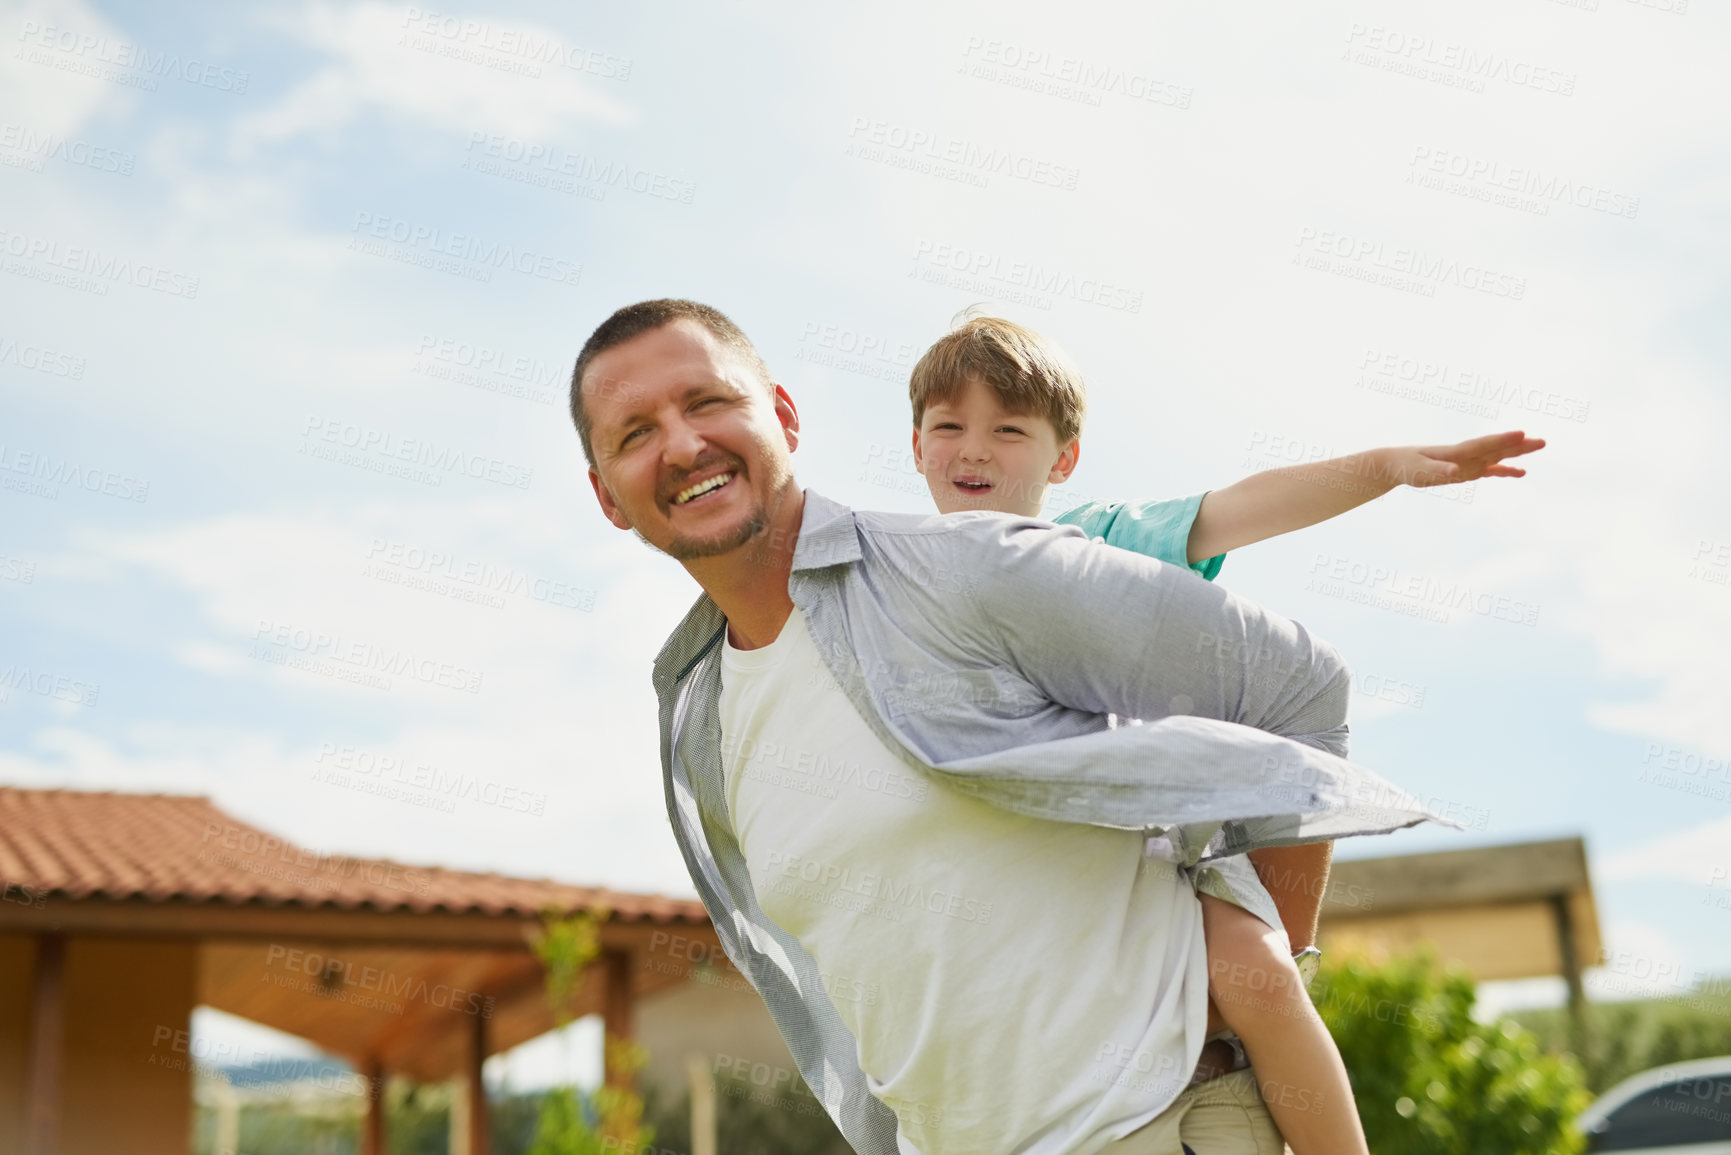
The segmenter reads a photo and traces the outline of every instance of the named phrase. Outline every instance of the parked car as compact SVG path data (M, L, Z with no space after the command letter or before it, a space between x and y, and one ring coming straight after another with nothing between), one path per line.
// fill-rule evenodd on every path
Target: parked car
M1576 1125L1588 1135L1588 1152L1621 1152L1632 1155L1731 1155L1731 1055L1669 1065L1633 1075L1609 1090L1580 1115Z

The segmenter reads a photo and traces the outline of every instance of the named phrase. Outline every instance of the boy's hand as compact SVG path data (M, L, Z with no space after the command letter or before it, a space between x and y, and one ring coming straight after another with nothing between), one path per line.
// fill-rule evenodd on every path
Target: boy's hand
M1501 464L1504 459L1531 453L1546 446L1543 439L1528 437L1520 430L1471 439L1452 446L1400 447L1385 450L1389 479L1395 484L1405 484L1420 488L1471 481L1486 477L1521 477L1526 474L1523 468Z

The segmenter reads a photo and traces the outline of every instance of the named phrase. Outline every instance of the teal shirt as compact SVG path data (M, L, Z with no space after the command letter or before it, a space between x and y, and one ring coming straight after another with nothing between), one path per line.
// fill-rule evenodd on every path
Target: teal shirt
M1187 540L1205 492L1181 499L1120 502L1086 502L1050 520L1055 523L1078 526L1091 538L1103 539L1106 543L1170 564L1186 568L1210 581L1215 578L1223 565L1224 553L1194 564L1187 563Z

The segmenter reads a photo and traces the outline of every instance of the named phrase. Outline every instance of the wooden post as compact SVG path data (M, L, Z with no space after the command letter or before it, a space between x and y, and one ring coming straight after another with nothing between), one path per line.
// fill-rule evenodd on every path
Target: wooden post
M1576 948L1573 919L1569 906L1569 894L1553 895L1552 902L1558 938L1561 969L1567 985L1571 1030L1571 1048L1585 1066L1588 1061L1587 1048L1590 1044L1586 1014L1586 1003L1579 953Z
M209 1094L214 1101L215 1131L212 1155L241 1155L239 1142L241 1105L238 1093L226 1076L217 1076L207 1084Z
M481 1013L472 1016L471 1042L466 1082L467 1106L469 1130L468 1155L491 1155L489 1109L483 1077L483 1064L487 1056L487 1019Z
M614 1041L625 1042L632 1040L634 1029L634 1000L632 988L632 953L629 949L607 948L602 953L604 1047ZM605 1077L608 1085L630 1085L632 1080L619 1078L614 1070L608 1069Z
M692 1155L717 1155L716 1091L712 1065L706 1056L697 1052L688 1052L686 1062L691 1100L691 1133Z
M366 1081L366 1100L361 1133L361 1155L386 1155L386 1128L385 1073L382 1061L376 1056L371 1056L365 1061L361 1072Z
M64 935L53 933L38 935L33 983L31 1033L26 1075L24 1152L28 1155L57 1155L59 1148L65 1025L65 965L66 943Z

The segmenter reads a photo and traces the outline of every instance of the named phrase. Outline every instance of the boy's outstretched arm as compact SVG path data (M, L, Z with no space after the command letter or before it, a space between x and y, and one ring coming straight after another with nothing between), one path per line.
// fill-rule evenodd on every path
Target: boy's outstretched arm
M1522 477L1526 470L1500 462L1544 448L1546 441L1514 431L1477 438L1450 446L1380 448L1325 461L1267 470L1206 494L1188 535L1187 560L1193 564L1236 548L1325 521L1384 494L1401 484L1424 487L1470 481L1485 477Z

